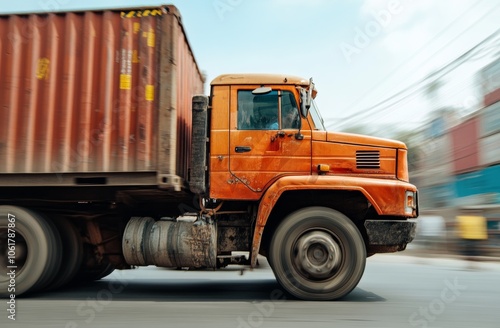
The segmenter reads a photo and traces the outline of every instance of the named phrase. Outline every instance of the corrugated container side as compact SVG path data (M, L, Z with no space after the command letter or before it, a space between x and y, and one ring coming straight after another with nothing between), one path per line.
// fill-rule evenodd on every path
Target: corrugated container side
M158 170L158 181L160 185L171 183L170 179L179 177L187 179L191 145L191 100L193 95L203 93L204 79L197 65L182 26L179 13L175 7L168 5L169 17L162 21L160 36L162 40L160 51L160 70L159 75L162 82L159 87L160 99L159 124L160 128L159 135Z
M6 74L5 70L7 65L3 64L7 59L6 51L7 45L9 41L8 37L8 33L2 32L8 30L8 21L5 19L0 19L0 31L2 31L0 34L0 172L4 172L6 167L6 163L7 161L5 157L7 152L7 143L9 118L8 111L8 104L6 103L7 95L7 88L6 83L2 77Z
M18 173L109 171L115 169L110 164L113 154L110 150L113 128L117 129L113 100L119 99L115 74L115 40L120 37L120 19L109 12L101 13L88 12L79 14L63 14L4 16L0 19L7 22L7 28L3 34L9 35L3 55L2 65L3 95L1 101L4 106L6 119L1 121L2 129L7 130L6 147L0 156L5 159L1 172Z
M468 119L450 130L452 142L452 156L454 173L462 173L472 171L479 166L478 138L479 128L479 119L475 116Z
M176 175L186 179L191 127L190 104L192 95L203 92L203 79L189 46L176 9L172 6L126 11L113 10L61 13L0 16L0 159L0 173L137 172L155 171L159 174Z

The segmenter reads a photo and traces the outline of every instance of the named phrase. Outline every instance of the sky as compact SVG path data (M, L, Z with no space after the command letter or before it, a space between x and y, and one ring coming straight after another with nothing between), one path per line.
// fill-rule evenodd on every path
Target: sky
M107 8L117 8L158 5L166 3L175 5L181 12L183 24L199 66L207 74L208 82L220 74L231 73L280 73L313 78L318 92L316 102L329 128L335 130L358 124L390 126L412 129L428 121L432 109L441 106L454 106L466 112L480 103L479 84L474 74L491 60L491 53L475 58L441 79L442 86L437 93L430 96L421 91L398 102L396 106L375 108L373 106L412 85L451 62L500 28L500 3L496 0L257 0L195 0L175 1L135 0L123 1L101 0L24 0L19 2L3 0L0 4L0 13L39 12Z

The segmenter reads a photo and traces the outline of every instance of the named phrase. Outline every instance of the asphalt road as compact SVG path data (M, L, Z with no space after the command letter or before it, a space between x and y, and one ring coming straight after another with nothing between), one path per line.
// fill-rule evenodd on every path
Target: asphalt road
M500 327L500 263L470 262L455 259L414 257L401 254L374 255L369 258L364 276L357 288L342 300L331 302L306 302L286 299L266 262L257 270L241 272L236 269L215 272L166 270L151 267L128 271L119 271L98 282L57 292L36 294L16 301L16 321L9 320L6 300L2 300L0 327L117 327L232 327L236 328L261 327L395 327L399 328L408 327Z

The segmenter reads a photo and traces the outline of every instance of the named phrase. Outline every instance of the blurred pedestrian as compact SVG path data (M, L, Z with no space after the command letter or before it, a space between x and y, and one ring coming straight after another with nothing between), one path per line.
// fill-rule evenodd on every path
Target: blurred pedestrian
M461 240L461 246L462 254L469 260L473 260L478 256L482 255L482 251L481 247L484 241L488 239L487 228L487 221L485 217L476 212L470 212L465 215L460 215L456 217L458 233Z

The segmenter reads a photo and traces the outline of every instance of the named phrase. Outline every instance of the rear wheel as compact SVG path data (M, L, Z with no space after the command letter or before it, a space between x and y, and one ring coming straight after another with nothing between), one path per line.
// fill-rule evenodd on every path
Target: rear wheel
M311 207L296 211L284 219L275 232L270 244L269 259L271 266L278 281L285 290L295 297L306 300L332 300L340 298L351 292L359 282L363 274L366 261L366 249L361 233L350 219L341 213L332 209L323 207Z
M95 255L94 246L87 244L83 244L83 258L81 266L80 266L76 275L71 282L74 284L80 284L89 282L99 280L107 276L112 273L115 269L114 265L109 262L105 257L99 261Z
M75 225L65 218L53 218L53 221L61 237L62 245L62 263L57 273L55 273L55 277L51 284L46 288L50 290L62 287L71 281L79 271L83 260L83 246L80 234Z
M112 273L114 272L115 268L112 264L108 263L107 265L103 265L102 268L102 270L96 276L92 277L92 280L99 280L104 278L108 276Z
M0 295L5 296L12 293L12 283L15 282L15 294L20 295L29 291L41 289L53 279L55 270L59 269L60 261L60 240L58 234L49 222L44 219L40 214L24 208L13 206L0 206ZM15 272L15 279L11 279L7 274Z
M103 263L94 266L90 268L81 268L80 270L73 280L73 284L78 284L90 282L99 280L111 274L115 270L114 266L106 261L103 261Z

